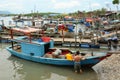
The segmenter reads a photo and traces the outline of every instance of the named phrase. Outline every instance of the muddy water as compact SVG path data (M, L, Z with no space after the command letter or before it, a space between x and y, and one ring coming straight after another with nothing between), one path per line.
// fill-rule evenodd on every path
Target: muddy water
M0 80L97 80L97 76L95 72L90 68L83 68L83 72L84 71L82 74L78 74L74 73L73 68L74 67L65 67L55 66L43 64L33 62L24 60L16 57L15 56L11 56L9 52L4 48L9 45L11 44L7 44L3 43L1 44L0 45Z

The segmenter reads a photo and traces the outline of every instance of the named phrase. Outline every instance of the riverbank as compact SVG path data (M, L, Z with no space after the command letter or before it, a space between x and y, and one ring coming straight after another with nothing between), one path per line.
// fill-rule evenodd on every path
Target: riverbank
M112 53L112 56L109 57L105 59L99 63L94 66L93 67L93 68L96 72L98 76L98 79L101 80L120 80L120 68L119 70L120 66L120 61L119 63L120 59L120 51L117 51L113 52L109 52Z

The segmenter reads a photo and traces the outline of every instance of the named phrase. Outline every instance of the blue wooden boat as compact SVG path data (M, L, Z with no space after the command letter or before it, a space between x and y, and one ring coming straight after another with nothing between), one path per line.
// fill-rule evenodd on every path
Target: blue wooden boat
M90 47L89 43L81 43L79 46L82 48L90 48Z
M66 42L64 43L58 44L61 45L62 44L62 46L69 47L74 47L87 48L95 48L99 49L100 47L100 45L98 44L85 43L79 43L77 42L75 43ZM55 45L56 45L56 44L55 43Z
M42 63L56 65L66 66L70 66L74 65L74 61L71 61L64 58L60 58L46 57L43 55L50 54L56 50L56 48L54 48L54 41L50 39L48 41L48 37L47 40L39 40L31 37L27 38L29 37L20 37L16 39L13 39L13 37L11 37L12 39L11 38L12 42L12 45L6 48L11 54L23 59L32 61ZM81 65L87 65L91 64L93 65L99 62L108 56L110 56L106 53L96 53L91 55L91 53L85 53L87 56L88 54L91 56L86 57L86 59L82 61L81 60ZM68 49L63 48L65 49L59 49L62 51L61 54L63 56L65 56L65 54L69 53L70 50ZM19 32L23 31L19 29L20 30ZM17 31L16 28L15 31ZM27 40L30 39L30 41ZM28 34L28 31L27 32Z
M0 36L0 43L10 43L12 41L7 38L1 38Z
M98 44L84 43L81 43L79 46L82 48L100 48L100 45Z

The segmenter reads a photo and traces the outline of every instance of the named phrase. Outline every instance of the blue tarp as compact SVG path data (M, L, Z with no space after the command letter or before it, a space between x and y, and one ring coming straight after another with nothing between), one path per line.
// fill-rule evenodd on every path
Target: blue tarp
M85 18L82 19L78 21L81 23L84 23L85 22Z
M67 25L68 27L68 32L74 32L74 26L72 25Z
M89 22L87 22L84 24L88 27L90 27L91 26Z
M74 18L64 18L64 21L74 21Z

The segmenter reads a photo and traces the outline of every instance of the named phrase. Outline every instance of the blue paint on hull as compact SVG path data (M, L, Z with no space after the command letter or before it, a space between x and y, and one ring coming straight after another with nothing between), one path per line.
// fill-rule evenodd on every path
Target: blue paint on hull
M7 39L0 39L0 43L10 43L11 41Z
M100 48L100 45L91 44L87 43L83 43L79 45L81 48Z
M51 58L47 58L38 56L32 56L24 53L20 53L13 50L8 47L7 48L7 49L11 54L23 59L32 61L42 63L55 65L68 66L73 66L74 65L74 61L70 61L65 59ZM98 62L101 60L97 57L90 57L86 59L82 61L81 60L81 65L86 65L99 63Z

